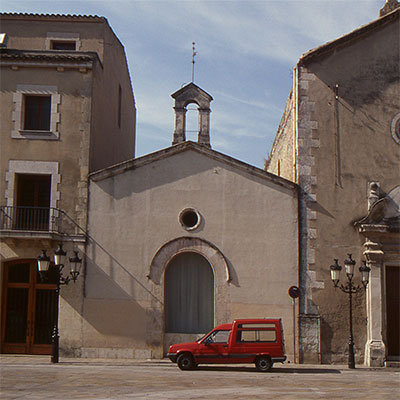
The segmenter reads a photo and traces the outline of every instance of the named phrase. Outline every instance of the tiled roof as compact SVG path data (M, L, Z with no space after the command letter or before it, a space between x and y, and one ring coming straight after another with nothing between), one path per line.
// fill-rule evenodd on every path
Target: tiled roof
M90 21L103 22L107 21L105 17L94 15L82 15L60 14L48 14L26 13L0 13L0 19L38 19L70 21Z
M330 42L324 44L316 48L312 49L308 51L302 55L299 61L301 63L309 60L317 56L324 54L340 46L345 45L351 41L355 40L364 35L379 27L399 18L400 12L400 8L397 9L373 21L368 24L362 26L353 31Z

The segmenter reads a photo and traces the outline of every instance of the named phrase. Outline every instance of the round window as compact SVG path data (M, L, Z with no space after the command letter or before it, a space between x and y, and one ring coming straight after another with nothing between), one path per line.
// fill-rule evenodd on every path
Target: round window
M400 113L398 113L393 119L391 125L391 130L392 136L396 143L400 144Z
M182 226L187 230L193 230L197 228L200 224L201 220L200 214L194 209L192 208L186 208L181 212L179 216L179 220Z

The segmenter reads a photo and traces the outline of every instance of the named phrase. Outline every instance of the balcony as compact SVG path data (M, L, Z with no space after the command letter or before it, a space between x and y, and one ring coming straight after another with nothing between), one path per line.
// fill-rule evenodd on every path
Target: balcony
M86 236L85 230L81 227L63 211L59 209L51 207L0 206L0 238L20 238L25 239L29 238L50 239L59 239L61 238L73 240L84 241Z

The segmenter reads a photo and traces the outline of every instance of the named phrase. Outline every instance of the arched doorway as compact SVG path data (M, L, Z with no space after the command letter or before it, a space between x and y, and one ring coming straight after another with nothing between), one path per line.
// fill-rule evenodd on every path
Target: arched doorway
M174 257L168 265L165 274L164 284L165 296L165 333L172 333L195 334L205 333L212 329L214 325L214 275L212 267L206 259L200 254L193 252L183 252Z
M55 319L57 303L56 288L56 272L51 266L47 282L41 282L37 267L37 260L16 260L5 264L3 276L1 347L1 353L44 354L51 354L51 337Z

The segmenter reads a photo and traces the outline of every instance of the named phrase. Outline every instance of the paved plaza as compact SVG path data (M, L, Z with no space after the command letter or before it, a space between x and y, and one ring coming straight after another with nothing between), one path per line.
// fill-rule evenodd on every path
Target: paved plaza
M269 373L256 372L254 366L204 366L192 371L182 371L168 360L102 360L61 358L59 364L51 364L48 356L16 356L2 355L1 360L1 399L27 399L31 400L54 399L225 399L343 399L400 399L400 370L393 368L370 369L363 366L351 371L345 366L277 364Z

